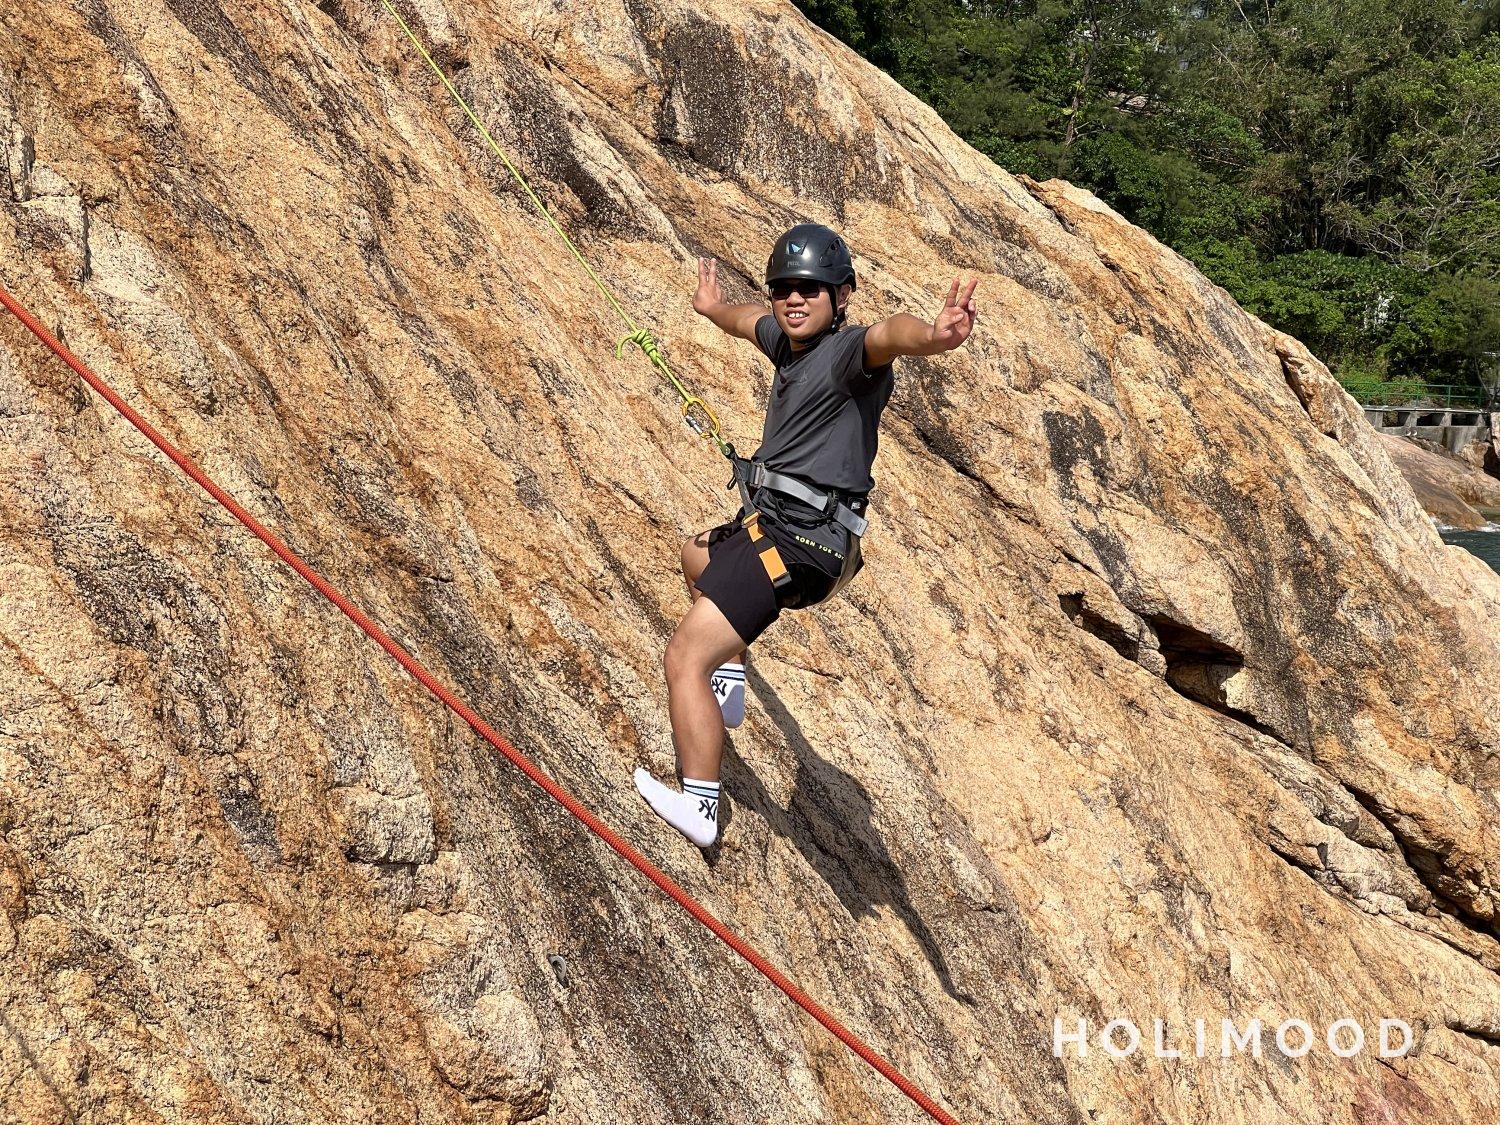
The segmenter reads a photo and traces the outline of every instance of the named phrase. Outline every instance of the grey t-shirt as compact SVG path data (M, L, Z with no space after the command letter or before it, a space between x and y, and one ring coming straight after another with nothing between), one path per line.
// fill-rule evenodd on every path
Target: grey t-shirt
M757 345L777 367L769 397L761 445L754 456L773 470L793 475L815 485L857 494L868 493L875 483L870 471L878 449L878 421L895 388L892 363L867 371L863 368L863 344L867 326L847 326L837 333L827 333L811 348L796 354L773 314L765 314L755 325Z

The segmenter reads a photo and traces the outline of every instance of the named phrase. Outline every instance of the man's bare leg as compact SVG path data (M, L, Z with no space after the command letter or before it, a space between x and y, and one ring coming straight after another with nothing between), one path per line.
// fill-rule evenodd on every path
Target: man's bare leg
M695 584L709 563L708 538L709 532L706 531L684 541L681 554L681 567L691 600L695 603L701 595Z
M699 597L679 624L666 650L663 663L669 689L669 711L678 768L683 781L683 793L668 788L643 769L636 769L636 786L657 813L700 847L708 847L717 836L717 809L721 760L725 733L723 717L708 681L711 670L743 648L745 643L711 599Z
M713 601L700 597L679 625L666 649L663 662L669 691L669 712L679 771L685 777L718 782L725 727L720 709L708 681L711 671L743 648L743 642Z
M735 729L743 722L745 714L746 680L745 666L748 660L748 647L737 657L715 669L711 674L710 683L723 714L726 727ZM682 569L691 599L695 602L702 596L695 584L709 563L708 540L709 532L706 531L684 542L682 553Z

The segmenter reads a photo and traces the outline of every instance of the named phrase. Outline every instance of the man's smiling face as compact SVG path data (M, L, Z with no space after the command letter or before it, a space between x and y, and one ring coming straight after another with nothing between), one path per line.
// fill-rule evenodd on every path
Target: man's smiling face
M778 323L789 339L794 350L804 347L833 323L836 309L830 295L830 287L823 283L804 279L789 279L775 281L769 286L774 314ZM839 292L839 308L847 304L850 288L842 285Z

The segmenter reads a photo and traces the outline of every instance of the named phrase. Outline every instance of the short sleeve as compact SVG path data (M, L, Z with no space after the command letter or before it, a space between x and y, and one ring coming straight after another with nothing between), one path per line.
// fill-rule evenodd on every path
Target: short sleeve
M879 367L866 369L863 360L865 335L869 326L852 327L840 334L842 347L837 357L834 377L837 385L851 395L859 395L867 392L893 373L893 365L889 362Z
M768 313L757 320L755 326L756 343L762 352L775 363L779 347L786 341L785 334L776 321L774 314Z

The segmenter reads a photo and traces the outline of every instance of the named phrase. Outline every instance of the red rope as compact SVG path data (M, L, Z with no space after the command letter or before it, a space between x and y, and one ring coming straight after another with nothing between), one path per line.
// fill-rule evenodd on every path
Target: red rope
M43 327L1 286L0 301L26 328L57 355L154 444L292 568L318 590L509 761L740 956L942 1125L958 1125L957 1121L890 1064L768 962L670 878L627 843L478 716L362 612L303 561L143 419L101 379Z

